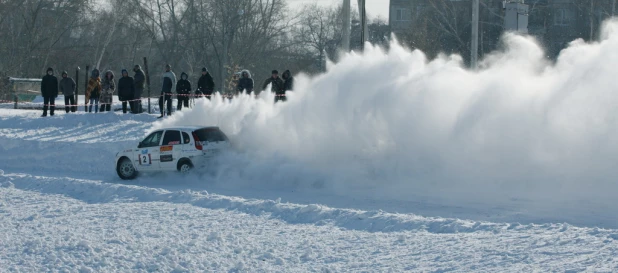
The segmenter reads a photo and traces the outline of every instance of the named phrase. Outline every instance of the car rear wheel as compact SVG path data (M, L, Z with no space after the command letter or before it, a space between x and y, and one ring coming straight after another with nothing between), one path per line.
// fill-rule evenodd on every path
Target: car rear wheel
M125 157L118 161L117 168L116 168L118 176L122 179L125 180L131 180L136 178L138 173L131 161L131 160Z
M180 160L177 167L179 172L184 173L188 173L193 167L193 166L189 160L185 159L181 160Z

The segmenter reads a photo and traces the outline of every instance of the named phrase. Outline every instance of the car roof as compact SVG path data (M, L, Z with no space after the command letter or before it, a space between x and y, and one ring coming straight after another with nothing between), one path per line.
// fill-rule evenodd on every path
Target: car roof
M172 127L159 129L158 131L169 130L191 131L193 131L201 129L220 129L216 126L179 126L175 127Z

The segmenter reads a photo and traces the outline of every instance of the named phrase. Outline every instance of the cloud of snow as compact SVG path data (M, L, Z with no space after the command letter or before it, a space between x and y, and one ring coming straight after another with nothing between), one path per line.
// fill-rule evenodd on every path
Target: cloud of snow
M601 41L592 43L575 40L563 51L555 63L546 59L544 51L533 38L508 34L503 37L504 48L484 58L477 72L465 68L460 56L442 56L429 61L421 51L411 51L393 42L388 52L369 46L363 54L352 53L335 64L330 64L326 73L312 78L302 75L296 75L296 90L290 94L288 102L274 104L272 95L263 93L257 100L246 96L228 102L220 98L199 101L196 106L155 124L153 129L175 125L216 125L229 135L236 146L235 152L222 158L214 172L217 183L258 188L314 187L352 194L360 193L399 199L426 197L474 201L511 199L566 200L573 198L609 198L618 188L618 73L618 22L612 20L604 25ZM254 79L257 86L265 79Z

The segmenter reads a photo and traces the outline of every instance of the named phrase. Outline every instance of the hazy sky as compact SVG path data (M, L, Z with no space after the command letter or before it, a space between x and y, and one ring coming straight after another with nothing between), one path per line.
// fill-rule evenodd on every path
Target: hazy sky
M388 22L389 0L366 0L366 11L369 18L373 19L377 16L379 16ZM291 8L299 7L305 4L316 3L326 6L333 5L337 5L343 2L343 0L287 0ZM352 4L352 8L357 10L357 0L350 0Z

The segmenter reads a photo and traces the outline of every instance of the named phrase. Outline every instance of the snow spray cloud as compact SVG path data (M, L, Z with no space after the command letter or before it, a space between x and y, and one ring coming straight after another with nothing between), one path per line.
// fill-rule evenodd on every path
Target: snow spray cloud
M393 42L388 52L369 46L363 54L350 53L338 63L328 65L327 72L313 78L302 75L296 76L296 89L285 103L273 104L273 96L264 92L256 100L245 95L230 102L219 98L199 101L195 107L156 124L153 129L175 125L217 125L229 135L236 146L238 153L221 165L218 180L231 183L243 181L256 187L318 185L344 191L377 189L390 192L392 198L428 194L433 196L468 198L540 197L566 200L573 197L600 197L615 193L618 159L618 21L605 23L600 41L592 43L576 40L563 50L556 62L547 61L544 51L533 38L509 34L503 37L503 49L486 56L477 72L466 69L459 55L441 56L429 61L421 51L410 51Z

